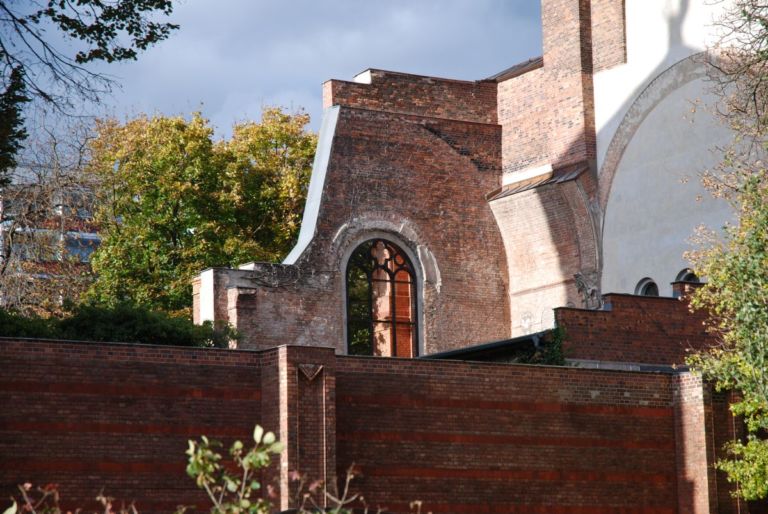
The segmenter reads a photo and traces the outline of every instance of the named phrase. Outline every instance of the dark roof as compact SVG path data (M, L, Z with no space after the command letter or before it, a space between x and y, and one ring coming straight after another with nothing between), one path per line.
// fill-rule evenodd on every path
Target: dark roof
M459 360L476 360L485 361L512 354L518 351L537 347L544 336L550 332L550 330L526 335L510 339L506 339L463 348L426 355L418 357L424 359Z
M504 185L485 196L488 201L492 201L545 185L561 183L576 179L585 171L589 169L588 163L579 163L577 164L557 169L550 173L545 173L539 176Z
M498 73L485 79L488 81L501 82L518 76L543 66L543 57L539 56L517 64Z

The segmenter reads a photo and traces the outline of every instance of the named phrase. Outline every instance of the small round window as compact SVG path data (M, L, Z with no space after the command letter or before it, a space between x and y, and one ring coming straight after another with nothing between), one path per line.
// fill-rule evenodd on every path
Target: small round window
M645 278L639 282L635 289L635 294L642 296L648 296L659 297L659 290L657 285L651 278Z

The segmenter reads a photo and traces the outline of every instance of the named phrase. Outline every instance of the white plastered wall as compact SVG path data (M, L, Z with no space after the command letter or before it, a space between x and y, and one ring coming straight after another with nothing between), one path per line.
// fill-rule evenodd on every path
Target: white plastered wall
M709 48L716 41L718 30L715 23L731 0L625 0L626 24L627 62L594 75L595 113L598 169L602 168L606 151L615 132L634 100L656 76L679 61Z
M682 254L691 248L689 241L696 227L702 224L717 230L732 216L727 202L714 199L701 185L699 172L713 167L721 158L715 146L727 144L731 137L728 129L703 106L714 100L703 93L707 88L704 79L699 78L688 83L666 95L645 118L630 141L617 168L606 207L603 234L603 292L633 293L638 282L646 276L657 282L661 296L671 296L671 283L679 272L688 266ZM702 100L696 108L690 101L696 98Z
M728 144L732 135L712 113L715 100L708 92L709 87L695 56L715 44L720 29L715 24L731 0L626 0L627 63L596 74L594 78L597 154L600 188L609 188L604 213L602 239L602 292L634 293L637 282L648 276L658 284L661 295L671 296L671 285L678 272L688 266L682 254L691 248L689 240L698 225L720 228L731 216L728 204L712 198L700 183L700 173L715 166L720 159L717 148ZM606 158L609 149L614 159L618 147L619 162Z

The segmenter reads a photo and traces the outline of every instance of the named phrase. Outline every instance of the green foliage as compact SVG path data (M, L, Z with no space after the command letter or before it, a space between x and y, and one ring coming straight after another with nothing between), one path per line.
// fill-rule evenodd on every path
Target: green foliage
M5 174L15 166L17 155L26 136L23 127L23 107L26 102L38 99L62 112L72 107L78 99L98 102L104 94L110 92L114 81L109 76L90 71L86 65L95 61L111 62L135 59L139 52L167 38L179 25L155 21L154 15L170 15L172 8L171 0L96 0L21 2L10 0L0 0L0 89L4 90L0 99L0 187ZM52 31L77 43L64 47L50 38Z
M186 471L189 476L194 479L197 487L205 491L212 504L210 514L269 514L272 510L272 504L265 498L258 478L264 470L270 466L272 456L280 454L284 448L283 444L277 440L274 433L265 431L261 426L256 425L253 434L254 445L246 451L245 446L241 441L235 441L229 449L229 454L234 462L234 467L226 465L219 450L222 446L220 442L209 440L205 435L198 441L190 440L187 452L188 460ZM359 500L364 506L363 498L357 495L350 494L350 483L354 476L353 467L347 472L346 481L342 492L338 497L323 489L323 483L317 480L307 486L302 475L294 470L290 474L291 481L298 482L296 486L297 496L293 500L297 507L293 512L297 514L306 514L322 512L330 514L352 514L347 506ZM411 511L417 514L421 513L421 502L412 502ZM181 506L176 514L183 514L190 508ZM323 501L317 502L316 494L320 495ZM318 504L329 504L325 508Z
M68 315L60 319L52 318L26 317L0 309L0 335L7 337L20 337L82 340L108 342L126 342L165 345L199 347L227 347L229 341L238 337L230 327L216 328L209 322L202 325L195 325L190 320L125 304L119 304L113 307L103 307L84 305L74 307Z
M34 316L24 316L1 309L0 310L0 336L9 337L42 338L56 338L59 334L56 320L51 318L42 318Z
M46 5L25 17L25 25L50 22L64 34L69 37L83 42L87 45L86 50L78 51L74 57L75 63L82 64L99 60L109 62L136 59L137 50L144 50L153 44L166 39L179 25L167 23L158 23L147 18L146 13L156 12L168 15L172 12L172 4L170 0L118 0L114 2L105 2L101 0L79 0L75 3L48 0ZM122 45L121 35L128 35L129 45Z
M739 494L746 499L754 500L768 497L768 442L751 433L748 437L746 442L737 441L726 445L731 458L718 462L718 468L726 472L730 481L739 484Z
M717 388L739 391L743 398L730 407L734 413L744 417L750 435L746 444L736 443L729 446L730 458L719 463L720 468L728 472L730 480L739 483L740 494L746 499L759 499L768 493L765 477L768 466L768 453L764 436L768 427L768 199L767 177L766 170L752 170L740 179L736 196L739 218L738 225L725 227L725 241L712 244L702 251L692 254L695 273L708 278L707 283L696 291L692 300L693 308L708 310L711 316L711 328L721 336L722 343L689 359L689 364L709 379L714 380Z
M272 455L279 455L284 448L272 432L265 432L261 426L257 425L254 430L254 444L247 452L242 441L236 441L230 448L229 453L237 467L237 473L231 473L222 461L222 455L216 450L221 447L221 443L209 440L205 435L198 441L189 441L188 455L187 474L194 479L197 487L205 491L212 503L211 514L269 514L271 505L265 498L253 497L254 493L260 494L261 485L258 480L259 472L270 465ZM187 509L180 509L180 513Z
M23 105L31 100L26 94L26 86L24 82L24 70L19 65L11 69L5 90L0 95L0 187L7 186L10 181L9 174L16 166L16 156L21 148L21 144L27 137L27 133L24 127ZM0 48L0 60L4 53Z
M235 125L232 138L227 141L214 141L212 127L197 113L189 121L179 117L140 117L123 124L110 120L99 122L97 138L92 143L93 162L90 170L99 180L96 216L104 240L91 260L98 278L88 294L93 300L110 305L126 301L172 312L189 312L191 305L191 279L206 267L235 266L252 260L275 261L290 249L297 235L317 137L304 129L310 118L304 114L289 115L276 108L264 110L262 122Z

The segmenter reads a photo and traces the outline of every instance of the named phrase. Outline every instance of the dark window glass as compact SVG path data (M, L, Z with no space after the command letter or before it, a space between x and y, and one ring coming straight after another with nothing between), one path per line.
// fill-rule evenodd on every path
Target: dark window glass
M412 264L403 251L393 243L380 239L372 239L358 246L351 256L347 268L347 317L348 353L352 355L362 355L412 357L417 354L416 287Z
M688 269L685 269L678 274L677 281L681 282L700 283L699 277L692 271Z
M642 286L640 294L643 296L659 296L659 291L658 287L656 283L651 281L646 283Z

